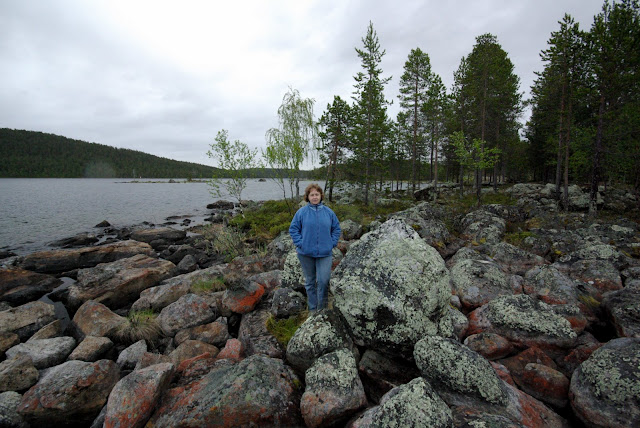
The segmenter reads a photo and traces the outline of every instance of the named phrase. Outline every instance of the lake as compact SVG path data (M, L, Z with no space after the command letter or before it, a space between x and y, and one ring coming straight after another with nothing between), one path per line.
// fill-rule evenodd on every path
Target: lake
M204 182L185 182L181 179L172 184L169 180L143 179L134 181L125 179L0 179L0 249L12 251L19 255L50 248L47 243L84 232L100 232L93 227L105 219L115 228L148 222L156 224L164 223L169 216L189 216L195 224L203 223L209 212L205 205L220 199L234 200L230 197L214 198L209 192L209 186ZM242 195L242 199L259 201L283 198L282 189L272 180L261 182L256 179L250 179ZM300 182L302 192L310 181Z

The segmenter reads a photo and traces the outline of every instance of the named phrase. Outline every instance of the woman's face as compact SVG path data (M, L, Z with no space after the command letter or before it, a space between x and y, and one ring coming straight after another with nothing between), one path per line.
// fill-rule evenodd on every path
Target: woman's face
M314 189L312 189L309 194L308 197L310 203L312 204L316 204L320 203L321 199L321 193Z

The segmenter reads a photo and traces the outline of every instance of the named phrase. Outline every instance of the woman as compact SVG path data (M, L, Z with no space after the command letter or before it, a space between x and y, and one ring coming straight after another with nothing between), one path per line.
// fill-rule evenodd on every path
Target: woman
M290 225L289 232L297 251L297 255L300 261L305 278L305 285L309 310L314 311L328 307L328 286L332 263L332 249L337 246L338 241L341 231L338 219L334 212L328 207L323 204L323 192L318 184L312 183L305 190L304 200L309 203L297 211Z

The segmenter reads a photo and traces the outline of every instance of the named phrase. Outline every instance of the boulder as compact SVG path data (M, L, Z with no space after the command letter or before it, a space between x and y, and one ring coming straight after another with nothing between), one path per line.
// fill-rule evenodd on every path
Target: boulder
M589 260L579 260L568 266L557 263L556 267L565 273L570 277L583 283L587 284L596 290L593 296L596 300L601 301L603 293L620 290L623 287L620 272L611 261L587 259Z
M133 231L131 235L131 239L151 244L157 241L165 241L174 242L182 240L186 237L186 231L174 229L169 227L160 227L156 228L146 228Z
M557 366L553 359L542 350L536 347L531 347L516 355L499 361L508 371L513 382L520 387L525 384L523 379L525 372L525 367L529 364L545 365L551 369L557 369Z
M4 358L6 350L20 343L20 339L18 335L14 333L4 332L0 332L0 359Z
M551 306L526 295L516 295L514 296L502 296L475 310L469 316L469 334L476 334L482 332L490 332L498 334L508 339L516 345L525 347L536 346L543 348L570 348L576 343L577 335L569 321L556 313Z
M415 342L426 335L441 334L449 337L453 332L448 310L450 293L449 274L442 258L434 248L426 244L414 230L399 219L391 219L377 229L364 235L360 240L353 244L336 270L330 287L335 299L334 305L343 317L354 341L358 345L394 353L410 354Z
M84 232L73 236L54 241L48 244L50 246L65 248L80 247L89 246L99 241L99 239L95 234L91 233Z
M287 254L285 258L283 271L282 274L282 287L291 288L295 290L305 291L304 285L305 281L304 274L298 258L296 250L294 249Z
M89 300L93 300L115 309L123 307L138 299L140 292L155 285L162 280L173 275L176 269L173 263L140 254L135 256L109 263L101 264L93 268L83 269L78 272L78 281L69 287L69 293L68 302L71 307L78 307L83 303Z
M489 360L495 360L503 358L511 354L514 350L512 343L500 335L493 333L480 333L478 334L470 335L464 340L464 344L472 350Z
M463 308L468 309L474 309L483 305L501 295L512 295L516 290L512 289L511 284L507 276L498 265L492 262L482 260L464 259L455 263L450 269L452 292L460 298Z
M580 283L570 278L561 272L553 265L546 265L533 268L525 274L523 288L525 293L549 304L576 304L580 302L579 297L586 294L580 292L581 288Z
M276 259L281 260L280 266L277 268L282 269L284 265L284 260L290 251L295 250L295 246L290 236L287 231L283 231L267 245L267 252L275 257Z
M621 290L605 293L602 304L610 321L615 328L616 332L619 337L633 337L640 338L640 286L628 286Z
M127 322L126 318L117 315L104 305L91 300L84 303L76 312L72 321L72 325L75 330L75 337L81 340L86 336L105 337L113 338L117 337L118 330Z
M462 340L467 334L469 323L467 317L459 310L454 307L450 307L449 312L453 329L453 337L458 338L458 340ZM456 295L451 297L457 297Z
M94 363L78 361L68 361L51 369L30 389L23 396L17 410L32 426L57 426L77 424L88 424L96 417L105 404L112 389L121 377L118 367L112 360L100 360Z
M8 303L12 306L18 306L38 299L52 290L62 283L62 281L54 277L47 275L29 271L24 269L15 268L13 269L0 269L0 301L4 301Z
M341 349L354 349L353 343L338 312L333 309L324 309L311 314L296 331L287 346L286 355L287 362L302 374L313 364L316 359L325 354Z
M358 239L362 236L364 230L363 229L362 225L352 220L348 219L340 222L340 227L342 234L342 238L348 241Z
M177 271L183 274L195 271L198 267L198 260L192 255L186 255L177 265Z
M44 251L32 253L24 257L21 264L21 268L42 273L58 273L70 271L76 269L93 267L101 263L109 263L124 258L128 258L138 254L151 255L154 251L148 244L130 240L126 240L100 246L86 247L75 249L65 249Z
M108 337L102 337L86 336L67 358L70 360L77 360L89 362L93 362L98 360L114 346L113 342Z
M271 313L265 309L259 309L243 315L241 321L238 333L238 338L242 344L247 356L255 354L262 354L274 358L284 358L284 348L268 330L266 326Z
M11 391L22 391L27 389L36 384L39 378L39 374L38 370L34 365L33 361L28 354L19 353L11 357L0 363L0 392Z
M545 365L533 363L528 363L524 368L520 386L523 391L543 402L550 405L555 408L562 408L566 406L568 402L569 380L564 374Z
M301 399L300 409L307 427L315 427L328 426L347 419L354 413L367 404L367 400L364 389L356 368L356 362L350 349L341 349L319 357L306 372L305 377L306 389Z
M480 209L472 212L465 215L460 222L460 230L463 235L476 242L481 243L496 244L502 241L506 230L506 222L501 218L484 209Z
M141 359L148 349L145 340L140 340L126 348L119 354L116 362L121 369L126 370L131 370L135 368Z
M393 427L449 427L453 426L452 413L446 403L442 400L425 379L417 378L406 384L397 387L388 392L382 399L380 405L370 409L348 426L354 428Z
M436 205L431 204L428 202L423 202L406 210L395 213L390 216L390 219L399 219L403 221L412 228L431 246L441 249L451 240L451 236L447 227L443 220L447 217L444 209Z
M264 286L254 281L242 280L227 288L224 293L222 301L222 306L223 314L229 314L234 313L245 314L251 312L256 306L259 303L265 292Z
M481 249L488 254L496 263L500 265L505 272L510 274L523 275L529 270L537 266L540 266L548 263L545 259L540 256L527 251L506 242L500 242L496 244L485 246Z
M17 411L17 407L20 402L22 397L19 393L12 391L8 391L0 393L0 426L7 428L29 428L29 426Z
M216 313L211 308L208 302L203 297L193 294L186 294L173 303L163 309L157 319L162 330L166 336L172 337L180 330L208 323L216 319Z
M368 349L363 354L358 366L358 371L367 395L373 402L378 403L387 392L398 386L409 382L413 379L421 375L415 366L398 359L393 359L373 350Z
M279 288L274 291L270 312L277 318L286 318L303 312L307 308L306 298L303 294L290 288Z
M178 379L174 383L179 386L185 386L197 381L204 376L221 367L233 365L235 363L230 360L219 360L208 352L206 352L189 359L183 360L178 367L176 372Z
M62 336L66 327L66 323L62 319L58 319L44 326L31 336L27 341L35 340L40 339L47 339Z
M571 379L569 398L574 412L587 427L628 427L640 425L640 338L619 338L609 342L594 352L574 373Z
M104 424L105 428L125 427L138 428L144 426L154 410L161 394L169 384L175 371L175 365L168 363L154 365L131 373L119 381L114 387L109 396Z
M232 361L237 362L241 361L245 356L244 348L241 341L237 339L232 338L228 339L223 349L219 352L217 356L217 360L227 359Z
M6 351L7 358L11 358L19 354L27 355L32 359L34 367L41 369L51 367L60 364L65 361L76 345L76 341L71 337L59 337L48 339L39 339L19 344Z
M178 387L168 390L164 395L159 407L149 420L149 426L213 426L224 427L247 426L301 426L303 422L299 410L299 403L301 382L291 369L284 365L284 361L257 354L247 358L235 365L225 366L214 371L185 387Z
M414 358L421 373L435 388L453 391L474 396L491 403L498 404L507 404L507 394L504 389L503 384L487 360L472 350L456 341L435 336L422 338L416 345L414 351Z
M210 323L197 326L180 331L175 335L174 342L179 345L186 340L192 339L207 343L219 347L223 347L227 341L227 340L231 338L227 324L222 317Z
M195 340L187 340L181 344L174 350L169 355L172 363L177 367L183 362L206 353L213 359L219 353L219 349L213 345L203 342Z
M42 301L35 301L8 310L0 311L0 332L5 333L16 333L22 341L26 340L41 328L46 325L52 322L56 319L54 305L46 303Z

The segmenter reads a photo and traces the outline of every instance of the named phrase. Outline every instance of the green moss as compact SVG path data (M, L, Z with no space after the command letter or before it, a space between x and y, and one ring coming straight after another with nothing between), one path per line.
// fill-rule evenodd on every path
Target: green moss
M308 312L307 311L285 319L277 319L272 315L267 319L266 324L267 329L276 339L279 343L286 347L295 333L308 317Z
M190 291L195 294L203 294L211 292L216 292L225 290L227 287L223 277L218 277L206 280L205 279L199 280L193 283L190 288Z

